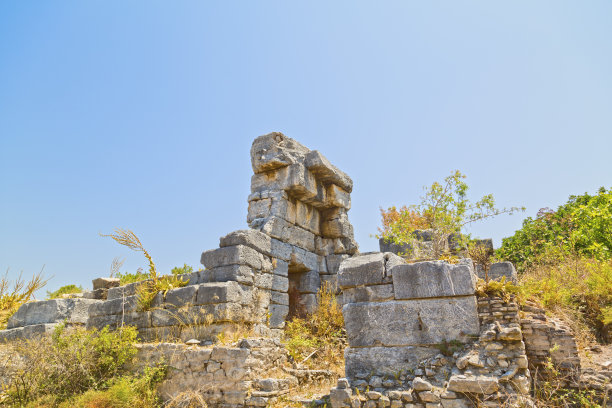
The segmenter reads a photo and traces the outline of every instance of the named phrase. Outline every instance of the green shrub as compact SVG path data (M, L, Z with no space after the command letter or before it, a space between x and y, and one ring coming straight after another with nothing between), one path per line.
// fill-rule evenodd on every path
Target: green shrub
M612 258L612 190L607 190L603 187L594 195L585 194L578 196L570 196L568 202L558 207L556 211L546 208L541 209L535 218L528 217L523 222L522 228L516 232L513 236L503 239L502 245L497 251L497 257L513 262L520 272L530 267L547 264L552 265L569 257L584 257L589 259L606 260Z
M18 371L6 388L6 398L10 405L22 406L40 398L47 399L51 397L57 404L89 390L104 390L115 379L126 373L125 364L131 362L137 351L135 346L137 333L134 327L125 327L118 331L100 330L69 329L60 324L55 330L53 334L37 340L28 341L17 345L17 353L23 357L26 365Z
M116 278L120 279L120 285L124 285L132 283L140 282L149 278L149 274L143 272L141 268L137 268L139 269L134 273L130 273L126 272L125 273L117 272L115 275Z
M61 297L62 295L69 294L83 293L83 289L81 286L77 286L73 284L69 284L71 285L66 285L61 287L57 290L53 292L51 292L47 291L47 298L50 299L55 299Z
M171 274L175 276L184 274L193 273L193 267L190 266L186 264L185 264L181 267L175 267L171 270Z

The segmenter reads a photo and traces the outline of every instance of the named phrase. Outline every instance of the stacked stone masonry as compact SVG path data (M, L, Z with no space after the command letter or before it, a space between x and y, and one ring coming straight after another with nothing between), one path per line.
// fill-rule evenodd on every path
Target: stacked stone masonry
M276 398L285 394L297 384L298 380L293 376L284 374L282 378L273 377L287 361L287 353L277 340L260 338L242 340L236 347L217 346L203 347L169 343L145 344L140 345L134 366L134 371L164 361L169 367L169 372L157 391L164 401L186 402L195 395L201 396L209 407L226 408L265 407Z
M372 253L354 257L342 263L339 275L339 283L342 289L345 303L343 310L349 345L345 353L346 375L330 393L333 408L356 407L427 407L520 406L528 401L530 377L518 314L518 305L513 301L505 302L501 299L487 298L476 299L474 270L470 259L454 265L439 261L408 264L392 253Z
M352 179L328 161L324 156L279 133L273 133L256 138L251 149L252 177L247 220L250 229L233 232L221 238L219 248L202 253L201 262L206 269L187 276L188 286L158 293L150 310L143 311L138 304L137 289L143 282L120 286L118 279L102 278L94 280L94 288L81 299L64 299L31 303L22 307L9 324L9 331L0 331L0 337L8 340L28 337L47 332L62 322L96 328L133 325L138 328L141 338L147 341L194 337L203 340L212 338L220 331L231 330L231 325L244 324L254 326L258 334L276 336L289 317L313 311L316 306L316 294L324 283L337 290L337 273L341 262L358 251L348 215L351 204Z

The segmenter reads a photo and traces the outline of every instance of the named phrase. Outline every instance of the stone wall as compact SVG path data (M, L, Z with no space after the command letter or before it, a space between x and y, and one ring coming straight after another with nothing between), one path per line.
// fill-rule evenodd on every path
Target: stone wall
M316 306L316 295L323 282L337 288L337 272L341 262L358 251L348 216L351 203L352 180L323 156L278 132L256 138L251 148L252 176L247 219L250 229L233 232L221 238L219 248L203 252L200 260L206 269L186 276L187 286L158 294L150 310L143 310L138 306L137 289L142 283L119 286L117 279L101 278L94 280L94 290L85 295L88 299L34 302L22 307L10 327L11 331L0 331L0 338L11 339L27 337L46 332L64 320L94 328L109 326L113 328L128 324L136 326L142 339L148 341L181 338L211 339L220 331L230 330L232 324L245 324L254 327L256 332L263 335L277 335L288 317L313 311ZM82 309L77 323L74 312L54 312L72 305Z
M343 310L349 343L346 353L346 378L339 380L338 387L331 390L331 401L334 408L355 407L427 407L522 406L528 399L527 395L530 389L530 376L518 315L518 306L513 300L506 302L498 298L475 299L474 290L475 277L471 260L464 260L456 265L438 261L407 264L393 254L374 253L355 257L343 262L340 269L339 280L346 303Z
M164 401L174 400L186 402L201 397L209 407L229 408L248 407L264 407L276 398L286 393L297 384L297 379L284 373L281 368L287 361L287 353L276 339L243 339L235 347L219 346L203 347L169 343L147 344L138 345L139 349L133 369L138 370L146 366L163 362L169 366L168 375L157 390Z

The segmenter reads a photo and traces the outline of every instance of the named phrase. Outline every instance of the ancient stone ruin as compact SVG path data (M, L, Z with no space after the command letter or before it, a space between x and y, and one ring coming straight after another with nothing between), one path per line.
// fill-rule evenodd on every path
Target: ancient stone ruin
M348 215L351 205L352 180L320 154L281 134L273 133L256 138L251 149L252 175L247 220L249 229L234 231L221 238L218 248L201 253L202 270L183 277L188 285L157 294L150 309L144 310L139 306L137 293L140 283L118 286L118 281L104 277L94 281L94 290L79 298L42 301L25 304L10 319L7 329L0 331L0 339L7 341L30 338L49 332L60 323L91 328L136 326L142 341L134 369L162 358L173 367L160 389L164 399L174 398L187 388L204 396L209 407L227 408L265 406L296 385L301 376L285 367L282 379L273 377L289 360L279 338L287 320L315 310L318 290L325 284L338 291L343 308L348 345L345 352L345 375L330 392L332 408L384 407L403 408L527 406L533 372L551 359L570 370L580 369L576 346L569 329L547 318L534 306L520 314L514 298L476 297L476 278L483 273L467 258L454 265L440 261L408 262L398 254L407 248L380 246L386 251L359 254ZM229 333L248 326L250 337L231 347L212 344L219 333ZM516 280L516 272L510 262L491 265L489 278Z

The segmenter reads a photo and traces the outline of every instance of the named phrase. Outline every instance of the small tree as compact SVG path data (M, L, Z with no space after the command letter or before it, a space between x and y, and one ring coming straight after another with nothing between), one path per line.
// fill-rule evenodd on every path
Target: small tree
M446 251L449 236L458 233L460 244L465 244L464 239L459 234L466 225L505 213L511 214L517 211L524 211L525 207L496 208L493 194L486 195L476 202L471 202L467 197L468 186L463 180L467 177L457 170L440 182L435 182L430 186L424 188L425 194L418 205L404 206L399 211L393 206L386 211L380 210L383 217L383 228L379 230L383 238L398 244L410 244L414 247L418 238L414 235L415 230L424 228L431 231L433 257L437 259Z

